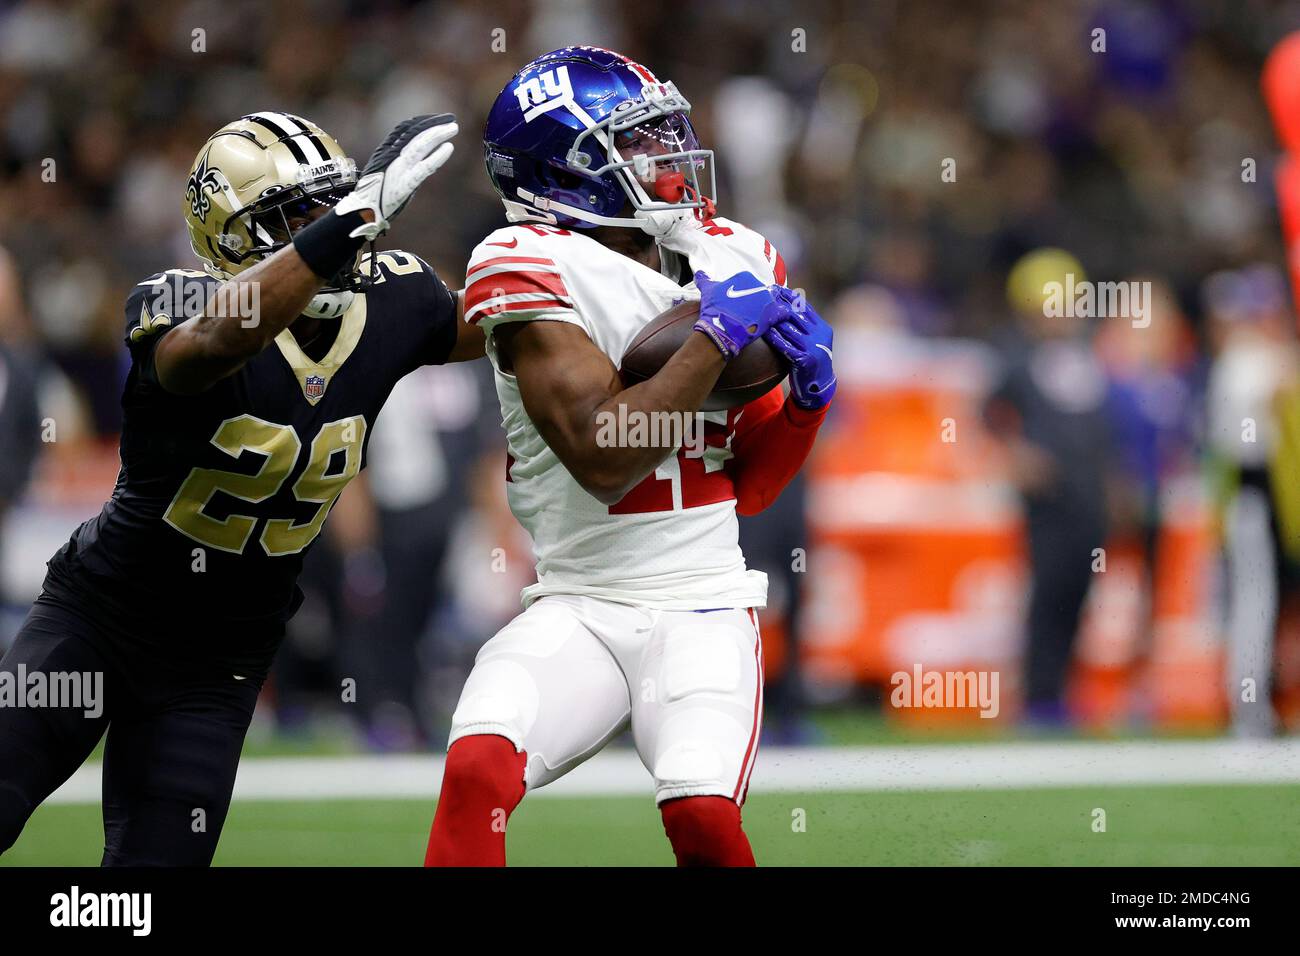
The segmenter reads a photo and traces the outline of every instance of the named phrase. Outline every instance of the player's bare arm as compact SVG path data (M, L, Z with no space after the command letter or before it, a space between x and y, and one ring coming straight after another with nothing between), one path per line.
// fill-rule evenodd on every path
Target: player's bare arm
M205 390L217 381L234 373L300 316L326 279L314 273L291 244L218 288L201 317L183 325L160 339L155 354L155 368L160 384L172 393L194 394ZM257 316L243 316L227 304L251 301L248 290L255 287L260 307Z
M317 293L346 262L356 256L362 243L383 234L420 184L448 160L453 148L450 140L459 130L452 116L443 114L411 118L399 124L370 157L355 190L292 237L294 242L219 286L208 303L203 316L162 337L155 351L154 366L158 381L169 392L195 395L235 372L270 344L278 334L299 318ZM257 302L256 314L248 315L232 303ZM472 357L472 344L466 343L466 357Z
M446 360L449 363L475 360L485 355L485 334L477 324L464 322L464 288L455 293L457 309L457 336L456 341Z
M527 412L553 451L582 487L605 505L614 505L670 455L672 449L660 447L613 447L598 443L599 423L606 415L688 414L697 412L717 382L726 362L788 314L791 303L750 273L742 272L716 283L702 272L695 274L702 301L695 331L653 377L624 389L614 364L579 327L557 322L513 323L495 329L503 367L514 371Z
M724 356L704 334L693 335L654 377L625 389L611 360L600 351L581 328L564 322L532 322L503 325L494 332L503 366L514 370L526 410L546 442L581 486L604 504L614 504L675 450L661 447L603 447L596 442L600 412L617 413L621 404L630 412L695 412L711 391L725 364Z

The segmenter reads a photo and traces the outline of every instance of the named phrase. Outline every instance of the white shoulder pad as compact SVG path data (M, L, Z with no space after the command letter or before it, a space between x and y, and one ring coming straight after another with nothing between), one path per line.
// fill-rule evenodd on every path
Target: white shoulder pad
M573 308L573 301L564 280L562 232L549 227L528 224L509 226L495 230L473 249L467 268L465 291L465 320L479 325L488 333L495 325L509 321L556 320L582 324Z

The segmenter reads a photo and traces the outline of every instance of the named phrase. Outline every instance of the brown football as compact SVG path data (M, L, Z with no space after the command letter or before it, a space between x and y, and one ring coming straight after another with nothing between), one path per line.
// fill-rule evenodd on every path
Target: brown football
M672 307L651 321L637 334L623 355L619 376L626 388L654 376L686 341L699 314L699 302L687 300ZM746 347L726 365L715 387L701 407L704 412L737 407L762 396L782 381L789 372L788 362L762 339L757 339Z

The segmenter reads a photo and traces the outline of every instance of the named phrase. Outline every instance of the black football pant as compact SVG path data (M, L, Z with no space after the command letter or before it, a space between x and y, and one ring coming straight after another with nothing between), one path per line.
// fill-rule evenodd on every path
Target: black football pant
M1083 514L1030 512L1027 528L1032 577L1028 614L1028 639L1024 660L1024 691L1026 703L1033 708L1059 708L1064 706L1067 682L1079 631L1083 607L1095 574L1092 569L1094 549L1106 545L1103 517Z
M239 755L263 680L252 674L239 679L229 669L210 665L166 663L106 643L90 618L75 608L42 595L0 663L0 672L25 676L29 688L37 671L45 675L50 686L67 675L100 675L100 714L84 706L0 706L0 855L13 846L31 813L85 761L106 731L102 794L105 840L102 865L208 865L213 857L229 806Z

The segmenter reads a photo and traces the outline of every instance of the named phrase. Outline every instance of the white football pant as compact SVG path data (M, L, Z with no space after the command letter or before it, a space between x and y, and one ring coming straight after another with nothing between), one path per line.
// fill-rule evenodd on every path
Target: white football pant
M599 751L630 723L637 752L654 779L656 802L687 796L717 795L742 804L756 755L762 708L762 652L756 617L751 610L731 608L706 611L659 610L576 595L550 595L539 599L482 646L454 713L449 743L473 734L500 734L526 754L525 783L529 791L554 781Z

